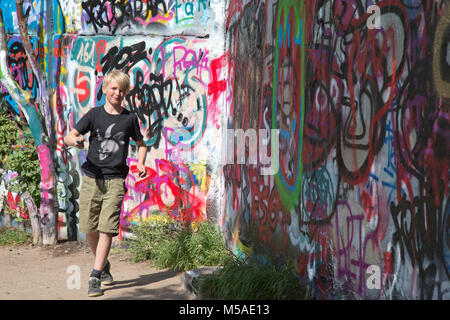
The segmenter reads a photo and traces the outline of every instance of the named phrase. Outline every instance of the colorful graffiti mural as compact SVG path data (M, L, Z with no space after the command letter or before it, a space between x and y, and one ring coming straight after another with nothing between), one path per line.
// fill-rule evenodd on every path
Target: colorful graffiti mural
M184 194L191 188L197 188L189 168L192 163L191 154L203 138L207 127L209 67L209 51L205 48L206 42L198 40L194 43L184 37L173 37L161 42L143 41L139 38L118 38L113 41L101 36L91 38L73 37L64 45L66 51L64 64L70 71L63 75L65 84L61 91L67 92L72 103L69 119L73 124L90 108L104 103L100 89L104 74L115 68L123 70L131 75L132 88L125 99L129 110L138 115L145 142L150 149L150 155L160 153L162 157L154 157L154 164L149 165L149 177L147 182L130 182L129 191L138 190L139 195L133 196L128 194L125 201L125 207L134 207L129 211L124 211L122 216L135 219L136 212L148 212L147 207L158 204L159 211L169 212L175 216L194 210L183 218L201 219L205 211L205 193L200 199L194 193ZM166 206L161 202L159 181L155 190L150 186L162 170L164 174L160 174L168 179L164 183L176 199L174 205ZM174 182L177 178L177 171L190 176L188 190L181 186L187 182ZM143 188L144 183L148 183L148 188ZM172 168L175 164L178 169Z
M124 32L137 31L144 29L153 32L159 28L163 31L168 30L173 33L173 29L187 31L192 31L196 33L209 33L209 10L211 5L210 0L151 0L153 1L139 0L124 1L116 0L85 0L81 2L81 27L85 32L116 34L123 34ZM66 4L66 12L70 12L70 4Z
M67 149L63 142L63 137L88 110L105 103L100 89L104 75L114 69L120 69L129 74L131 79L131 90L126 98L126 107L138 115L142 131L150 151L148 169L152 178L145 181L134 181L131 175L128 180L128 193L123 207L122 220L124 230L132 224L146 219L153 210L163 211L181 219L206 219L206 203L211 179L215 179L217 175L213 173L218 166L214 157L206 157L218 147L214 142L219 140L220 121L218 107L221 92L209 90L210 78L218 80L222 73L215 70L212 77L211 61L223 55L223 51L212 49L208 39L210 26L217 22L209 16L221 8L211 8L211 1L104 1L74 0L69 1L41 0L30 0L23 3L29 22L40 21L36 28L30 27L31 40L37 57L49 75L48 80L53 93L50 97L51 107L53 159L57 176L58 234L60 239L76 240L84 236L77 231L79 190L83 175L80 168L86 156L85 152ZM8 35L8 54L7 65L13 78L21 88L37 99L41 93L40 86L29 59L24 51L17 20L6 20ZM19 115L22 109L2 86L1 97ZM2 9L15 17L15 6L2 4ZM136 154L132 144L129 162L131 167ZM49 32L49 27L51 32L49 40L42 37ZM47 21L48 14L54 18ZM193 34L187 36L180 33Z
M15 172L8 171L10 172L2 172L2 179L0 183L0 210L4 210L6 214L7 214L15 218L25 219L29 219L28 210L21 196L17 192L12 192L6 188L6 183L11 180L19 174Z
M280 171L274 176L262 176L255 164L228 164L223 167L225 194L222 224L229 244L238 253L267 254L283 260L297 261L299 276L310 280L318 298L407 299L450 299L449 267L450 263L448 226L449 148L448 80L445 72L448 68L448 1L413 2L396 0L374 1L341 0L313 1L270 0L240 1L229 0L226 20L228 68L231 79L230 99L226 100L227 129L280 129L280 141L268 143L267 148L279 162ZM379 286L367 285L372 270L379 271Z

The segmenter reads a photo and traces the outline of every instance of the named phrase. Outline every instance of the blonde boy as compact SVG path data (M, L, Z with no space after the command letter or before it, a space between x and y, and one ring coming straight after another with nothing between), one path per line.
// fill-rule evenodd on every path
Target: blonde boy
M110 265L107 259L111 247L112 237L118 234L119 230L121 206L125 192L125 179L128 174L129 169L126 163L130 138L135 142L138 148L138 162L139 176L143 177L146 173L145 164L147 150L139 126L137 116L121 106L130 86L130 81L128 75L118 70L114 70L106 75L103 81L102 90L106 97L106 102L104 106L93 108L84 115L64 138L66 145L84 149L84 135L90 131L87 161L81 166L84 173L80 195L79 230L86 234L87 241L95 257L93 270L89 278L89 285L88 296L98 296L104 294L101 285L108 285L113 283L113 279L110 273Z

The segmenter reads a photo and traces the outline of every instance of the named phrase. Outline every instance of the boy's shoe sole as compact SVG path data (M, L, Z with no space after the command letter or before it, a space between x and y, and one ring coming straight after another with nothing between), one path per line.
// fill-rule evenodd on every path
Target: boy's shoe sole
M112 275L108 273L102 272L100 280L101 280L101 285L105 285L108 286L113 284L114 282Z
M94 293L88 294L88 297L94 297L101 296L105 293L101 292L98 292Z
M109 286L114 284L114 283L113 279L112 281L102 281L101 283L102 287L104 285L105 286Z

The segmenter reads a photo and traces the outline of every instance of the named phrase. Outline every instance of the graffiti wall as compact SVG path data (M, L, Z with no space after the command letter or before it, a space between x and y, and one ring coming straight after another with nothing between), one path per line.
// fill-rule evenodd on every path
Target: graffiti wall
M66 118L69 127L94 106L104 104L104 96L101 91L102 78L109 70L120 69L129 73L133 86L126 98L127 107L138 116L146 145L150 148L147 164L151 173L146 179L138 181L130 174L127 180L128 190L123 208L122 227L126 227L128 223L146 217L153 211L168 212L177 218L190 219L201 219L205 217L205 207L211 171L207 170L206 153L215 150L212 145L206 145L218 132L214 125L211 112L208 107L208 89L211 54L206 40L189 38L184 36L175 36L162 40L158 38L145 38L141 36L109 38L105 36L83 37L74 36L66 39L63 48L65 60L62 64L67 68L58 92L72 103ZM86 151L72 153L66 161L78 166L78 158L85 158ZM127 163L132 171L137 162L137 156L133 146ZM208 131L210 125L213 130Z
M210 216L217 216L218 201L218 190L220 143L220 108L223 89L216 88L222 74L214 63L223 53L225 44L223 26L224 5L221 1L201 0L107 0L101 1L93 0L30 0L24 2L24 13L28 16L30 40L45 72L50 95L53 157L57 177L58 209L58 239L83 240L85 235L78 232L78 204L83 173L80 169L87 156L87 149L81 151L65 147L63 138L86 112L105 103L101 88L103 77L112 70L118 69L128 73L131 81L131 89L125 100L124 106L137 115L148 150L146 166L149 173L145 179L138 181L132 173L126 180L127 193L122 208L120 237L128 231L131 225L145 221L153 213L164 212L184 221L203 220ZM8 38L8 65L14 80L34 97L39 97L40 88L22 45L16 14L15 3L1 1ZM20 116L22 110L1 86L1 99ZM136 146L132 142L127 163L133 172L137 160Z
M269 255L281 262L292 261L296 263L299 277L310 281L317 297L325 299L450 299L449 172L449 135L450 1L363 0L317 1L287 0L228 0L226 11L226 61L231 79L224 110L227 130L244 130L249 141L258 141L257 162L228 163L222 167L224 190L222 226L229 245L240 255ZM252 143L245 145L225 139L223 148L250 155ZM267 167L261 155L272 155L276 170L271 176L260 171ZM278 135L264 135L262 129L277 130Z

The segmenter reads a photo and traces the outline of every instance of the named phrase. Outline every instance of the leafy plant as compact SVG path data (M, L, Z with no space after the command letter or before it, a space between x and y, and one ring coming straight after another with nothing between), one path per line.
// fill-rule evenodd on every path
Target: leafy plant
M0 114L0 156L2 160L1 167L5 170L10 170L18 173L18 176L9 181L7 187L10 191L19 193L28 190L32 197L37 207L39 207L40 201L40 188L41 174L39 161L37 151L29 127L11 119L3 110Z
M31 234L27 232L18 230L13 228L0 227L0 245L17 245L29 243L31 238Z
M225 246L224 240L220 231L214 224L208 221L197 224L192 229L181 225L170 219L164 222L160 222L144 223L131 229L138 239L130 243L129 249L132 254L132 261L153 260L156 267L163 268L170 268L176 271L192 270L201 266L221 265L230 257L229 253Z
M167 238L175 227L174 223L168 218L164 216L152 214L147 221L143 222L139 225L133 225L131 228L131 232L135 235L136 239L130 240L126 240L126 244L128 245L128 249L132 256L132 262L140 262L153 259L155 256L155 247L163 240Z
M16 138L16 133L18 129L14 121L11 121L6 113L2 112L0 115L0 158L3 160L0 164L1 168L5 168L7 157L11 152L11 146L15 144Z
M21 215L19 210L16 208L14 208L14 209L8 206L5 206L4 213L5 214L15 218L12 220L15 222L23 222L24 220L24 219Z
M217 270L213 274L202 276L199 280L199 294L202 299L219 299L252 300L307 300L312 298L309 288L301 284L294 271L294 267L288 264L282 265L277 267L273 264L252 258L245 260L241 258L235 257L226 262L223 267Z
M195 229L183 228L174 233L174 235L163 240L155 249L155 255L154 262L157 267L164 268L170 268L176 271L183 271L195 269L201 266L213 266L223 264L229 257L229 253L225 246L222 235L215 225L209 222L203 222Z

